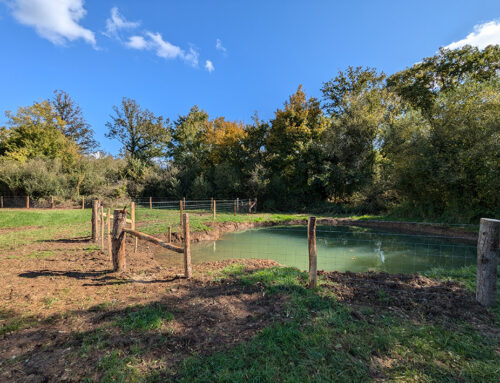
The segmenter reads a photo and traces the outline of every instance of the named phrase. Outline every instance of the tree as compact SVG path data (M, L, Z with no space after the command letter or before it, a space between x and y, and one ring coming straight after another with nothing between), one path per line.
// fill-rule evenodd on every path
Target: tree
M120 107L116 106L113 107L115 115L110 116L112 121L105 123L108 128L107 138L116 139L123 145L122 149L125 155L142 161L148 164L152 162L155 158L161 157L165 154L165 150L170 139L170 133L168 127L168 119L164 121L163 117L156 117L152 112L147 109L142 109L136 101L128 98L123 98Z
M67 170L74 165L78 157L78 152L77 147L73 141L69 139L62 133L65 128L65 122L59 116L48 101L36 102L32 106L26 107L20 107L15 115L9 111L6 113L9 129L3 129L1 136L2 140L0 147L0 154L15 160L22 162L38 157L43 157L51 159L60 159Z
M318 178L321 162L318 156L319 150L318 141L326 126L326 122L318 100L312 97L307 100L306 96L300 85L296 92L290 96L289 101L285 102L284 108L276 111L266 138L266 161L271 177L268 191L270 199L283 206L306 203L312 199L321 198L320 184Z
M497 77L500 70L500 45L491 45L481 50L476 47L468 46L453 50L441 48L438 54L427 58L409 68L394 74L387 79L387 86L394 91L413 106L420 109L428 118L431 114L434 102L441 91L446 91L462 84L467 78L482 82Z
M99 145L94 138L94 133L90 126L84 119L81 109L67 93L61 90L55 90L53 99L50 101L54 109L61 120L65 121L63 129L63 134L67 137L72 140L78 145L79 149L82 153L89 153L98 148Z
M384 88L384 73L379 74L373 68L350 67L344 72L340 71L334 79L324 83L322 89L325 109L329 115L329 124L322 136L323 163L322 178L328 194L336 199L349 197L355 192L360 190L372 181L376 155L375 144L379 129L390 108L390 96Z

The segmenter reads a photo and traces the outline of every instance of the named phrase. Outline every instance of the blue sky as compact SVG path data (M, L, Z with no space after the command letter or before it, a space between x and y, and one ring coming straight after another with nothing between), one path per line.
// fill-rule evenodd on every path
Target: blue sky
M113 105L117 105L123 96L136 99L142 106L173 120L196 104L207 111L211 117L225 116L229 119L247 122L256 110L263 119L271 118L276 110L301 83L308 95L319 97L321 85L347 66L372 66L390 74L434 54L440 46L459 46L467 42L481 47L488 43L500 43L500 1L446 1L382 1L270 0L184 1L150 0L146 1L70 0L0 0L0 124L6 123L4 112L51 96L54 89L65 89L79 104L105 150L117 155L120 145L103 137Z

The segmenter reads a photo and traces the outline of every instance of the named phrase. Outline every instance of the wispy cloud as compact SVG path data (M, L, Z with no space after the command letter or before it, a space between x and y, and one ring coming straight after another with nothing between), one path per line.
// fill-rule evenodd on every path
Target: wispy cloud
M214 71L215 69L215 68L211 60L206 60L205 65L205 69L210 73Z
M482 49L489 45L500 44L500 21L492 21L474 26L473 31L463 39L452 43L446 46L445 48L450 49L454 49L469 45L477 47L480 49Z
M149 50L154 51L157 56L166 59L181 59L194 67L198 66L199 54L197 50L191 46L187 52L178 46L173 44L168 41L164 40L161 34L145 31L144 36L138 35L130 36L128 40L125 44L128 48L140 50Z
M221 39L217 38L216 41L216 49L224 53L227 53L227 49L223 46Z
M127 21L123 15L119 11L117 7L113 7L111 10L111 15L106 21L106 36L111 37L119 38L119 30L133 29L139 26L141 22L135 21Z
M57 45L63 45L70 41L81 39L95 47L96 43L94 32L86 28L79 24L80 20L85 16L87 12L84 8L84 0L14 0L9 3L12 10L14 18L20 23L34 28L39 35Z

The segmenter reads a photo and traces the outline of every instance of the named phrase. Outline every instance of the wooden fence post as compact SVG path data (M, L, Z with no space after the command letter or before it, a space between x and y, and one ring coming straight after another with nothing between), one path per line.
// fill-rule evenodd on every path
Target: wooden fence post
M168 243L171 243L171 234L172 236L171 226L168 226L168 233L167 237L168 239Z
M104 242L105 238L104 233L105 229L104 212L104 208L101 204L100 209L100 227L101 245L101 249L103 252L105 248L104 246Z
M29 209L30 207L30 197L28 196L26 196L26 208Z
M50 201L50 208L53 209L54 209L54 198L55 197L51 196Z
M99 226L99 200L95 199L92 202L92 242L96 243L98 242L99 232L98 228Z
M234 200L234 214L236 217L237 205L236 200Z
M189 280L192 276L191 256L190 243L190 235L189 216L188 214L184 214L183 218L184 228L184 257L185 277Z
M131 221L132 221L131 225L131 229L134 230L136 229L135 209L135 202L131 202ZM137 251L138 243L138 239L136 236L134 239L134 253L138 252Z
M212 212L213 210L214 199L212 196L211 199L211 203L210 208Z
M4 197L2 196L0 196L0 208L3 208L4 206Z
M308 224L308 241L309 263L309 288L315 288L317 284L317 259L316 236L316 217L309 217Z
M496 289L497 269L498 257L500 257L500 220L481 218L480 223L477 250L477 268L476 291L476 299L481 305L490 307L496 305Z
M149 204L151 210L152 208L152 197L149 197Z
M126 235L123 231L126 225L126 218L127 220L126 210L114 210L113 223L112 245L112 249L113 271L124 271L126 268L126 256L125 249Z
M216 200L214 200L213 203L213 221L217 220L216 219Z
M180 211L180 224L182 228L183 222L183 205L182 200L179 201Z
M107 240L108 250L109 260L112 261L112 252L111 233L111 210L109 207L107 210Z
M84 210L85 206L85 198L83 195L82 198L81 209Z

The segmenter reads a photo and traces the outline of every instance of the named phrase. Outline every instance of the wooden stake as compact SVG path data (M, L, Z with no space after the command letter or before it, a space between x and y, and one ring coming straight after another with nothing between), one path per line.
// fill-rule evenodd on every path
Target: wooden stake
M114 210L113 226L112 243L112 249L113 271L124 271L126 268L126 256L125 249L126 235L123 231L126 225L126 209L122 210Z
M51 196L50 201L50 208L53 209L54 207L54 198L55 197Z
M317 260L316 237L316 217L309 217L308 226L308 241L309 263L309 288L315 288L317 284Z
M135 209L135 202L131 202L131 219L132 221L131 226L132 230L135 230L136 228ZM135 237L134 249L134 253L138 252L137 251L138 243L138 239L139 238Z
M183 205L182 200L179 201L180 211L180 224L182 228L183 222Z
M476 299L481 305L489 307L495 306L496 302L496 290L497 268L498 259L500 256L500 220L482 218L480 221L480 226L477 249L477 268L476 291Z
M189 280L192 276L191 256L190 243L190 235L189 216L188 214L184 214L183 218L184 228L184 257L185 277Z
M103 252L105 248L104 245L104 239L105 241L104 234L105 229L104 214L104 208L101 204L100 209L100 225L101 233L100 231L101 241L101 248Z
M213 221L217 220L216 219L216 200L214 200L213 203Z
M26 196L26 208L29 209L30 207L30 197L28 196Z
M111 221L112 219L111 214L111 210L109 207L107 210L107 240L108 250L109 260L112 261L112 253L111 234Z
M98 212L99 208L99 200L96 199L92 201L92 234L91 232L92 238L92 242L96 243L98 242L99 232L98 228L99 214Z
M171 236L172 232L171 230L171 226L168 226L168 236L167 234L168 243L171 243Z
M152 209L152 197L149 197L149 201L150 209Z

